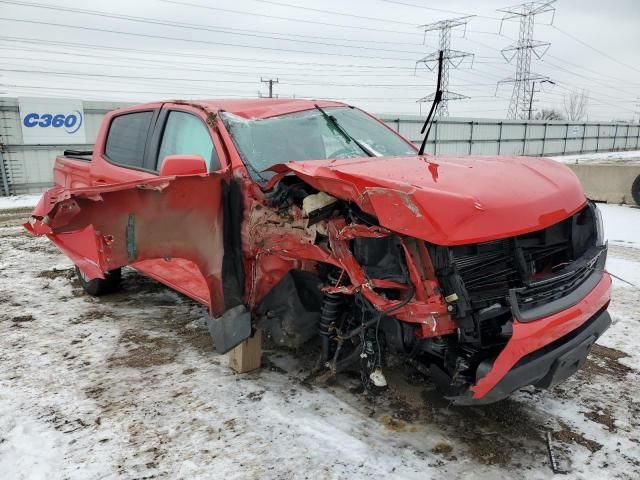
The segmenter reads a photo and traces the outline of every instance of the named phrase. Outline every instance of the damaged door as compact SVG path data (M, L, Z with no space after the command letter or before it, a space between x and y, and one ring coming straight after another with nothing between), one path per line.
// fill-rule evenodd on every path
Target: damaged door
M210 131L204 120L188 106L166 104L160 109L155 127L145 150L148 168L155 172L161 172L167 158L172 157L173 163L182 176L190 171L185 162L186 158L197 156L204 160L206 172L220 172L222 168L218 146L215 143L215 132ZM133 266L139 271L189 296L197 301L208 305L210 301L209 289L197 267L193 262L182 258L164 258L159 260L144 260L136 262ZM180 156L182 160L177 160L174 156Z
M164 262L175 261L190 262L201 286L201 292L190 292L192 297L208 305L212 315L219 316L238 299L225 299L223 288L223 260L224 254L223 227L223 192L225 188L222 172L208 174L175 177L162 177L97 187L70 189L58 186L46 192L25 227L34 235L45 235L80 268L88 278L103 278L108 271L127 265L144 266L145 262ZM172 287L187 293L174 279L166 279ZM234 275L233 269L227 269L227 275Z

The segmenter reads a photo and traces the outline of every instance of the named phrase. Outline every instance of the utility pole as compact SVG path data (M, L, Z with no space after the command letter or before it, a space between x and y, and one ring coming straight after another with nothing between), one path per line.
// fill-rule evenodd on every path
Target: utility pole
M546 76L531 73L531 64L532 52L537 58L541 59L549 48L550 43L533 40L533 33L536 15L552 12L551 25L555 9L552 4L557 0L535 1L497 10L504 13L500 27L500 34L505 20L519 18L520 24L518 41L508 47L504 48L501 52L506 61L510 63L516 57L516 71L515 76L499 81L496 90L501 83L513 83L513 89L507 115L508 119L526 118L527 112L531 104L532 90L532 81L549 80Z
M449 67L457 68L466 57L471 57L473 66L473 54L451 49L451 30L456 27L460 26L464 26L466 32L466 25L474 16L465 16L452 19L448 19L432 23L419 26L423 31L426 39L426 32L435 31L439 31L439 50L424 57L416 62L416 70L418 64L423 63L431 72L438 64L440 52L442 52L443 58L441 77L441 85L442 97L435 113L436 116L443 117L449 116L448 105L448 100L454 100L467 99L469 97L450 91L448 87L449 79ZM436 92L416 100L418 103L431 102L435 98Z
M261 77L260 81L263 83L268 84L268 89L269 93L268 94L268 98L273 98L273 85L279 83L279 79L278 78L274 79L266 79L266 80Z
M531 120L532 114L532 107L534 95L536 91L535 88L535 81L532 82L531 92L531 96L529 104L528 116L528 120ZM549 83L555 85L555 82L554 82L550 80L543 80L538 83Z

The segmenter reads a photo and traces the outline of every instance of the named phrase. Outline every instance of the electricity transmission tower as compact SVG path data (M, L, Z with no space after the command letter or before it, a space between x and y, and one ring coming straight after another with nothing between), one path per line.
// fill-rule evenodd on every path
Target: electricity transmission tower
M504 13L500 27L500 34L505 20L519 18L520 23L518 40L508 47L504 48L501 52L506 61L510 63L516 58L516 71L515 76L506 78L497 83L513 83L513 88L507 116L508 119L526 118L533 93L532 82L548 80L548 77L531 72L531 64L532 54L541 59L548 50L550 43L533 40L533 33L536 15L552 12L551 25L553 21L555 9L552 5L556 0L549 0L545 1L534 1L497 10Z
M279 79L266 79L266 80L261 77L260 81L263 83L268 84L268 98L273 98L273 85L279 83ZM260 96L262 96L261 93Z
M463 61L467 57L471 57L473 64L473 54L451 49L451 30L456 27L461 26L465 26L474 15L448 19L428 24L422 25L418 27L424 30L425 38L428 31L439 31L439 50L424 57L416 62L416 69L419 63L424 63L427 68L432 71L438 65L439 51L443 52L443 59L441 79L442 91L442 99L435 113L436 116L445 117L449 116L448 105L448 100L455 100L466 99L470 97L450 91L448 87L449 79L449 67L457 68ZM436 92L421 98L416 102L420 103L433 101Z

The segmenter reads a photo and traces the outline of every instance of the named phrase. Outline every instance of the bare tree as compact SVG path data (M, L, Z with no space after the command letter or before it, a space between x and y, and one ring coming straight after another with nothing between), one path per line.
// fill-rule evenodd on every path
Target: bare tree
M564 115L558 110L554 108L550 108L548 109L542 109L535 114L534 119L539 120L564 120Z
M586 117L589 97L586 91L582 90L583 91L570 93L564 96L564 109L567 119L571 121L578 121Z

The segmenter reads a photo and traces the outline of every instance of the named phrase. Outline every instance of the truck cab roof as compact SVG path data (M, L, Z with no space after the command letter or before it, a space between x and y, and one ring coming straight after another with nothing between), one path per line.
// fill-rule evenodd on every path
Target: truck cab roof
M317 105L325 107L349 106L341 102L322 100L288 99L270 98L250 98L248 99L212 99L190 100L167 100L163 102L155 102L136 106L132 108L137 110L146 107L157 107L164 103L182 103L202 107L211 112L226 111L235 115L248 119L261 119L266 118L313 109Z

